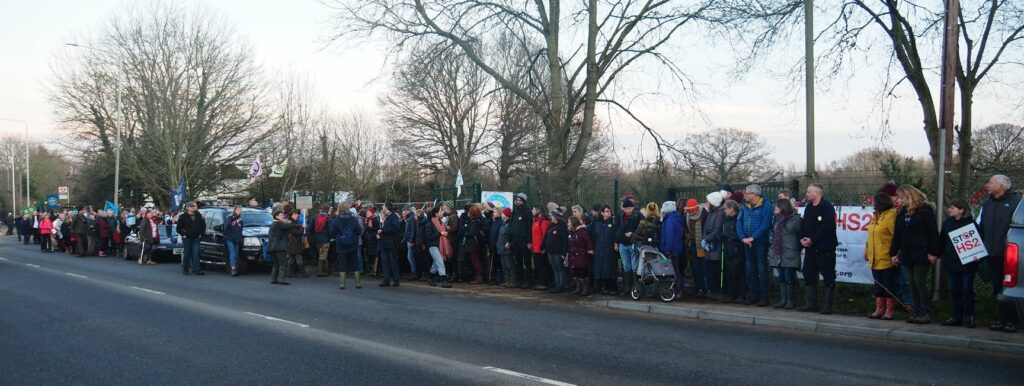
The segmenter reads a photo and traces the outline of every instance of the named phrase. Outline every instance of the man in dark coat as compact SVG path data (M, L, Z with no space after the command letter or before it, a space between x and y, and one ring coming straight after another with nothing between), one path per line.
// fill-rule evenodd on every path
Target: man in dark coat
M993 290L993 297L998 298L1003 288L1003 269L1005 262L1005 253L1006 239L1013 213L1022 199L1016 192L1010 191L1011 185L1010 179L1004 175L994 175L985 186L990 196L983 204L979 216L978 228L988 253L987 262L987 269ZM998 321L989 328L996 330L1015 330L1015 326L1007 320L1006 315L997 308Z
M397 245L400 240L402 233L401 221L398 216L394 211L394 205L389 202L384 205L383 213L384 220L377 236L380 242L381 262L383 273L383 279L380 285L382 287L388 286L397 287L399 286L400 271L397 253Z
M524 272L527 262L531 256L530 244L531 242L531 228L533 220L529 206L527 204L527 195L524 193L516 193L512 210L512 214L509 220L510 232L510 241L512 252L514 267L510 273L512 277L512 288L518 288L523 286Z
M87 252L87 232L88 234L87 213L80 205L77 209L78 211L74 217L72 227L72 231L76 237L78 257L84 257Z
M198 211L198 205L195 201L188 204L186 211L178 216L176 230L181 237L183 245L183 252L181 264L183 274L187 275L191 273L195 275L204 275L200 265L199 251L200 241L206 230L206 223L204 218Z
M806 193L806 206L801 224L801 244L805 251L804 265L802 270L805 282L806 295L806 304L798 310L808 312L818 311L817 300L817 284L819 272L823 278L825 286L825 305L820 313L827 314L831 313L836 274L836 250L838 243L836 232L836 214L834 206L828 201L823 198L824 190L820 184L809 184Z

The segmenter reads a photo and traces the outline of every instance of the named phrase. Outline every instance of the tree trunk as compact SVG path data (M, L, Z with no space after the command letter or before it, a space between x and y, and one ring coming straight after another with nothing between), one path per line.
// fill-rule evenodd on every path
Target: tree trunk
M958 132L958 141L959 145L958 154L958 177L957 182L956 197L961 198L967 198L968 192L974 192L974 180L971 168L971 160L973 155L972 132L972 119L973 93L974 89L973 85L960 83L961 111L961 123Z

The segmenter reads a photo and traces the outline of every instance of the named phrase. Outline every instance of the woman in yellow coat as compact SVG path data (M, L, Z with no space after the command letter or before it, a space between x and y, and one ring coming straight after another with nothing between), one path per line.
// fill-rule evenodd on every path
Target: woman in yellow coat
M867 243L865 251L865 259L872 271L875 290L875 311L867 318L889 320L894 319L894 312L895 300L892 296L892 292L896 287L897 278L899 274L899 267L894 264L889 253L895 229L896 211L892 198L885 193L878 193L873 197L874 209L874 217L869 225Z

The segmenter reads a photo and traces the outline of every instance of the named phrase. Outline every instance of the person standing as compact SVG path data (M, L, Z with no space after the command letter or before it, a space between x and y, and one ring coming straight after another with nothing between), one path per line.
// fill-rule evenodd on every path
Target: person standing
M869 225L865 251L865 258L872 273L874 282L875 310L868 318L875 319L891 320L895 318L894 309L896 300L893 296L896 290L901 268L894 264L890 255L890 251L896 224L896 211L895 204L890 196L885 193L879 192L873 197L874 215Z
M747 294L745 304L750 305L756 304L761 307L769 306L769 275L767 261L768 248L770 243L769 238L774 211L772 203L763 199L760 185L753 184L746 187L744 193L744 201L737 222L737 233L742 242L745 259L746 280Z
M799 242L800 234L801 219L790 199L776 199L771 237L772 237L768 258L769 264L776 269L780 286L781 297L780 302L775 304L775 308L793 309L795 304L796 272L800 265L800 253L801 247Z
M288 252L288 260L285 266L290 273L291 267L295 267L295 276L300 277L309 277L305 270L305 266L302 257L304 247L303 236L305 228L301 219L301 211L295 208L289 215L289 223L300 225L299 229L288 232L289 245Z
M591 270L590 265L591 259L594 254L594 245L586 225L581 216L574 216L569 219L569 226L570 230L568 243L569 247L567 259L567 266L575 283L575 288L572 293L573 295L588 296L590 293L590 276Z
M530 246L532 217L527 202L527 195L524 193L517 193L514 198L514 202L512 210L512 214L509 220L510 228L510 241L514 263L512 271L509 272L512 277L512 288L520 288L525 285L524 276L526 273L527 261L530 255Z
M642 217L633 235L633 239L640 245L652 246L656 248L660 247L660 242L662 222L661 214L658 205L653 202L649 202L641 211Z
M77 209L72 226L73 235L76 239L75 247L77 248L77 257L85 257L88 251L87 245L88 221L87 211L83 207L79 206Z
M724 257L725 281L727 300L733 303L743 303L745 290L745 258L743 252L741 239L739 238L737 225L740 208L740 203L730 199L723 204L722 230L719 234L719 242Z
M288 285L287 276L287 264L289 259L288 255L290 247L290 234L297 230L301 231L301 225L290 222L286 213L280 209L273 212L274 221L269 229L268 253L271 254L273 261L271 276L272 279L271 284Z
M967 328L975 328L974 314L975 303L974 280L980 261L963 264L951 239L958 236L957 230L974 222L969 204L964 199L955 199L947 207L948 218L943 223L940 237L943 241L944 247L941 257L943 269L947 274L951 300L953 307L950 319L942 323L943 326L963 326Z
M661 211L664 217L660 234L660 251L672 260L675 273L676 285L675 290L677 298L681 297L683 293L683 274L686 270L686 261L684 244L686 229L684 219L677 210L675 201L666 201L662 204Z
M590 223L591 227L594 247L593 262L593 270L595 285L601 287L601 295L615 295L618 291L616 280L618 275L618 268L617 263L619 256L615 249L616 237L616 230L613 210L609 205L603 205L596 212L594 218Z
M402 232L401 221L396 213L394 213L394 205L389 202L384 205L383 210L384 221L376 236L380 242L381 259L380 257L383 273L383 280L379 286L384 287L389 285L392 287L399 287L400 273L399 262L397 252L397 245L400 239Z
M896 192L901 205L896 217L896 225L889 253L894 264L908 267L910 275L911 293L914 305L914 315L906 320L909 324L927 324L931 322L930 309L931 294L928 288L928 275L941 252L941 246L938 236L938 226L934 211L923 192L910 185L902 185Z
M503 216L504 208L496 208L493 212L493 219L490 224L487 240L488 246L487 272L489 285L497 285L507 283L508 272L502 260L505 257L498 251L505 248L499 244L497 240L502 228L506 224L508 216ZM509 210L509 217L511 214L511 210Z
M836 250L838 243L836 232L836 214L834 206L828 201L824 199L824 189L820 184L812 183L807 188L805 195L805 209L801 224L801 238L800 242L805 251L803 271L805 283L805 305L798 310L806 312L819 312L817 287L819 274L823 279L825 290L824 307L819 311L823 314L832 314L832 309L836 275Z
M484 227L479 206L473 205L468 208L468 219L461 234L462 240L462 244L460 250L464 257L461 261L460 275L465 276L471 271L465 264L467 259L471 265L474 276L470 284L481 284L484 282L481 258L482 258L485 246Z
M199 254L199 249L201 237L206 233L206 223L204 217L198 211L198 204L195 202L190 202L186 208L186 212L179 215L177 219L176 231L181 237L183 245L183 253L181 263L183 274L205 275L205 273L201 270Z
M544 237L539 247L540 252L546 254L547 258L547 262L553 273L553 285L549 292L554 293L560 293L565 290L567 276L564 260L568 252L569 232L563 216L565 215L561 209L556 207L550 213L550 220L546 228Z
M1004 175L993 175L985 186L990 196L983 203L979 214L978 229L989 255L987 259L987 269L992 287L992 295L998 304L998 297L1001 293L1003 288L1003 269L1005 262L1005 254L1006 238L1013 213L1021 202L1021 196L1016 192L1010 190L1012 186L1009 178ZM1007 314L997 306L997 321L990 326L990 330L1012 332L1017 329L1009 319Z
M342 203L339 208L339 215L331 220L328 232L335 241L335 247L338 260L339 279L340 279L339 289L345 290L347 282L347 276L350 272L354 274L356 289L361 288L362 262L359 258L357 251L359 246L360 233L363 229L360 225L361 220L357 219L350 211L348 203Z
M96 212L89 211L86 223L87 225L87 255L94 256L98 254L99 226Z
M527 288L532 288L536 290L547 290L550 288L547 274L549 265L548 258L542 246L545 236L550 225L550 222L540 206L534 206L532 209L533 222L531 228L531 259L528 263L528 268L525 272Z
M228 255L228 266L230 270L230 276L238 276L238 255L239 249L244 241L243 234L244 224L242 218L242 206L235 206L225 225L225 230L224 235L226 247Z
M415 207L407 206L404 210L404 216L405 220L402 243L406 246L406 258L410 267L410 278L413 280L419 280L421 277L416 254L417 250L415 240L417 227L419 223L416 213Z
M328 259L330 251L330 237L328 233L328 226L331 219L329 215L330 206L325 204L321 206L320 211L315 218L313 222L313 228L311 234L311 240L317 253L318 262L317 273L317 277L327 277L330 270L328 263Z
M448 232L446 226L441 222L445 215L441 207L434 207L428 213L429 223L425 224L424 229L424 241L432 258L433 263L430 269L431 277L427 283L434 287L439 281L443 288L452 288L446 274L445 259L450 258L451 248L447 238Z
M143 244L138 261L138 265L156 265L152 258L152 253L154 245L159 244L160 240L158 212L149 210L139 226L139 236L142 240Z
M628 293L631 289L636 278L637 262L633 255L634 243L633 235L639 225L641 216L634 212L635 208L635 202L630 196L622 200L622 210L618 215L615 222L616 234L616 239L615 250L619 253L622 264L625 292Z
M65 244L64 235L62 232L64 225L64 213L60 212L57 213L53 222L53 229L52 233L53 241L53 249L57 251L63 252L65 251L64 246Z
M724 220L723 195L719 192L712 192L705 197L708 205L706 219L703 225L703 236L700 240L702 247L706 252L707 257L706 270L706 278L711 298L720 301L730 301L723 293L724 283L724 250L719 240L722 230Z
M686 201L685 208L685 237L684 241L686 258L690 260L690 264L696 289L696 295L699 297L709 295L709 290L707 274L707 263L708 259L707 252L703 247L701 240L703 236L703 225L707 215L707 211L696 200L691 198Z
M44 213L41 220L39 221L40 241L40 249L44 252L52 252L51 247L51 235L53 232L53 223L50 219L50 213Z
M501 208L499 212L501 217L491 225L492 227L497 226L499 231L492 238L496 253L500 256L502 267L502 271L504 272L503 281L500 285L505 288L511 288L513 284L512 278L509 274L512 270L514 265L514 261L512 257L512 247L510 238L511 226L509 220L512 215L512 210L509 208Z

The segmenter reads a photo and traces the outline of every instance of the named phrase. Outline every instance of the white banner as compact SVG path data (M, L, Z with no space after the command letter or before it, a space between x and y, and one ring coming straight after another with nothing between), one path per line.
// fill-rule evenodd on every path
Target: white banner
M511 208L513 200L513 192L508 192L482 191L481 196L483 203L493 203L496 208Z
M868 227L873 218L873 208L863 208L859 206L836 207L837 217L837 236L839 244L836 251L836 269L837 281L850 283L873 284L873 279L871 271L864 259L867 239ZM804 208L799 208L802 216Z

